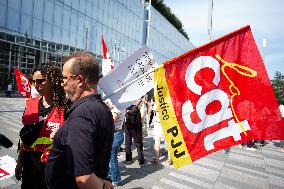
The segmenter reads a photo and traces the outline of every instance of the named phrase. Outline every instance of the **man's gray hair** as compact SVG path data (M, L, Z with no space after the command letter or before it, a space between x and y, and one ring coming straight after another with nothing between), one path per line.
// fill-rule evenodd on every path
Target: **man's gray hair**
M76 52L63 59L65 60L64 61L64 63L72 59L74 59L72 64L71 66L71 70L72 74L77 75L81 75L85 78L88 83L92 84L96 84L98 81L100 77L99 72L99 65L95 56L90 53L86 52Z

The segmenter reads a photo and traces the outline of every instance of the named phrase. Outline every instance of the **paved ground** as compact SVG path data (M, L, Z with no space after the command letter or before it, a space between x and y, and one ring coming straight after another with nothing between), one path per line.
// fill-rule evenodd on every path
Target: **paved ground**
M151 131L145 139L145 144L148 149L144 153L149 164L144 167L140 168L138 164L135 149L134 152L134 162L128 166L124 162L125 155L123 152L119 158L119 164L121 169L122 179L121 186L116 188L125 188L140 189L144 188L161 189L185 188L188 189L192 188L203 189L269 189L284 189L284 154L278 151L279 145L279 141L269 141L263 149L255 151L250 151L237 147L233 147L228 151L223 151L217 152L199 160L190 165L184 167L177 170L170 166L166 162L167 156L161 156L161 164L150 164L151 159L153 140ZM24 98L10 98L0 97L0 132L9 138L15 143L13 147L9 149L0 148L0 156L8 155L15 158L18 138L18 132L21 127L21 117L24 106ZM0 181L0 188L11 189L20 189L20 182L16 181L14 177Z

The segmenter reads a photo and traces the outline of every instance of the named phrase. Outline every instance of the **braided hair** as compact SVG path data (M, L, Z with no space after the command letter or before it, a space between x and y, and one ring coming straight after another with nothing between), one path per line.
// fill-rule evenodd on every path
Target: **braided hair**
M63 80L63 77L60 69L55 67L55 65L50 63L49 63L42 66L38 67L33 70L33 73L37 72L35 71L40 71L43 77L44 77L49 81L53 95L53 103L55 107L60 108L65 108L66 106L67 101L65 92L63 86L61 85Z

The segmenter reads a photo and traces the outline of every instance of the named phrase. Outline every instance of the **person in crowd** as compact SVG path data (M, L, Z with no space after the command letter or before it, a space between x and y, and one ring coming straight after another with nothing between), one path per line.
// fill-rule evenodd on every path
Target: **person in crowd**
M7 87L6 93L6 97L11 97L12 89L12 83L9 83Z
M157 110L156 104L154 102L153 108L153 110L152 108L154 114L153 118L154 126L154 139L155 141L153 149L153 158L152 162L154 163L158 163L159 161L160 147L161 141L165 141L163 132L162 125L161 125ZM168 153L168 164L171 165L173 164L172 159L171 161L169 150Z
M280 152L284 152L284 140L280 140L280 146L279 150Z
M141 114L139 109L137 105L133 104L131 106L127 108L126 112L125 125L125 144L126 162L127 164L132 162L132 153L131 149L132 143L132 139L134 139L134 142L136 146L138 155L138 160L139 164L141 167L145 165L145 160L143 150L143 146L142 129Z
M16 180L22 180L21 189L42 189L46 188L45 177L45 168L48 154L53 142L52 143L52 138L57 129L64 123L64 111L66 99L64 90L61 84L62 78L61 71L50 64L47 64L43 66L35 69L33 73L33 81L38 92L41 95L35 98L31 98L26 101L26 107L22 117L22 120L24 127L23 129L38 128L38 136L32 137L25 133L22 138L23 142L20 146L15 173Z
M254 140L250 140L246 142L239 145L240 148L244 148L249 151L256 151L257 147L255 144Z
M31 85L31 98L34 98L40 95L36 89L35 86L35 82L34 84L33 80L30 81Z
M120 172L118 164L118 159L117 157L121 146L124 140L124 132L123 132L125 116L125 110L118 110L115 106L111 101L110 99L107 99L105 102L107 105L111 110L113 117L115 128L114 138L112 146L111 157L109 166L110 168L110 173L113 185L116 186L118 186L121 179Z
M143 134L142 137L144 136L145 138L148 134L147 130L148 124L148 120L149 122L148 115L148 96L147 94L143 96L142 95L141 100L138 106L140 107L141 118L142 124L142 130Z
M99 65L96 59L92 54L85 52L76 52L64 59L64 64L62 73L63 77L63 84L64 89L72 103L66 115L66 119L64 124L56 133L54 137L54 143L50 153L46 167L46 182L49 189L61 189L66 188L70 189L85 188L99 189L106 188L114 188L111 181L107 180L114 132L114 124L112 114L110 110L102 100L100 95L97 94L97 86L99 78Z
M265 140L256 140L255 143L259 143L256 145L259 147L264 147L265 145Z
M149 114L149 121L148 126L149 124L149 129L153 129L154 128L153 124L154 125L152 121L153 121L154 113L153 109L154 103L153 99L151 99L149 106L149 112L148 110Z

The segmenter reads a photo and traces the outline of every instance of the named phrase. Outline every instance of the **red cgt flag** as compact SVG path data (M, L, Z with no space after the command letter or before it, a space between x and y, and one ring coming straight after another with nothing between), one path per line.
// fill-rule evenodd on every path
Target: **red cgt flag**
M29 98L30 98L31 94L31 85L27 77L16 67L14 67L14 72L17 84L19 94L24 97Z
M161 122L173 161L176 168L183 166L216 151L250 140L275 140L284 139L284 125L272 87L261 57L254 40L249 26L247 26L198 48L192 50L182 55L164 63L164 67L155 71L155 96L159 115Z

